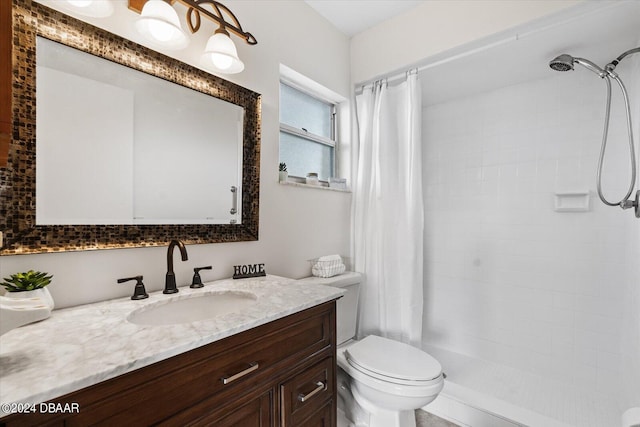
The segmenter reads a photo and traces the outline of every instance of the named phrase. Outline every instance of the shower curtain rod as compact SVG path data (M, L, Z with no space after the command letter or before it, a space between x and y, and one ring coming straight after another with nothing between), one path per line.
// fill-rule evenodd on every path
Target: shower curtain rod
M460 53L449 56L439 60L421 65L410 67L404 71L395 71L386 75L381 75L375 78L369 79L364 82L357 85L355 85L360 88L355 93L361 93L364 89L369 87L379 81L386 81L387 83L399 80L405 77L410 73L414 71L418 73L422 71L442 65L458 59L464 58L507 43L513 41L517 41L520 37L517 35L487 44L477 48L464 51Z
M558 26L562 26L570 22L584 17L591 14L600 12L604 10L619 6L618 4L600 5L587 3L579 7L580 12L575 13L576 8L573 8L574 12L570 14L570 11L564 11L563 15L551 22L536 28L529 27L529 29L499 39L490 43L482 44L482 39L476 42L477 47L466 48L468 49L452 48L453 53L441 59L437 59L432 62L417 62L415 65L393 71L355 84L357 94L361 93L364 88L370 86L376 82L385 79L387 83L402 79L409 71L416 70L419 72L460 59L512 42L517 41L522 39ZM483 40L490 40L493 36L488 36ZM495 34L494 38L499 37L501 34ZM455 53L456 49L460 52Z

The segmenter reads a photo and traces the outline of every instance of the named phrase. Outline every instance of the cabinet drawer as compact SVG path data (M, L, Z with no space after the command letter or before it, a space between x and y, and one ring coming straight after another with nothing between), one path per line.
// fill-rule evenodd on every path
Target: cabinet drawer
M281 385L281 396L282 426L300 426L315 413L325 406L332 398L335 385L334 377L335 373L334 359L330 357L307 369Z
M272 421L274 416L273 405L273 390L269 389L256 397L254 392L248 396L240 396L231 400L231 402L225 402L226 406L214 398L199 404L200 408L189 408L176 416L159 423L157 427L172 427L176 426L187 427L207 427L211 426L222 427L268 427L273 425Z

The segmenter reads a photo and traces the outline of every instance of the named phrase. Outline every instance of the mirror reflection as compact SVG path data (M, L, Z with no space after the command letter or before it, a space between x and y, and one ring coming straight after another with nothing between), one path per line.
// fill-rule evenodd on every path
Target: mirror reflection
M38 36L36 79L37 105L36 132L36 225L189 224L239 224L241 220L243 145L244 108L228 102L46 39Z

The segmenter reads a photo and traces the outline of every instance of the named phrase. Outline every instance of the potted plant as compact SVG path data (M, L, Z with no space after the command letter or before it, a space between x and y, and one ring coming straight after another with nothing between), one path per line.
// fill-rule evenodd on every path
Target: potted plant
M286 182L288 178L288 174L287 167L286 163L282 162L280 162L279 165L279 182Z
M44 302L53 310L54 302L52 297L46 286L50 284L53 276L45 272L29 270L28 272L12 274L9 278L3 278L4 282L0 283L6 290L5 297L14 298L40 298Z

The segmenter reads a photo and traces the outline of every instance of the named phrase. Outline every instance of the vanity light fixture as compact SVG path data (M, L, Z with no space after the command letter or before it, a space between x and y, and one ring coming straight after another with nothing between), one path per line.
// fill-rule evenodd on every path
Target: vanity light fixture
M229 74L241 72L244 68L243 62L239 59L235 45L229 33L233 33L244 40L248 45L254 45L258 42L251 33L245 32L235 15L225 6L217 1L211 0L129 0L129 8L140 13L140 17L136 23L137 30L150 41L160 44L168 48L179 49L186 47L188 42L187 37L181 27L176 10L171 6L175 3L180 3L187 6L186 21L192 34L200 29L202 14L219 26L208 40L202 58L205 66L219 72Z

